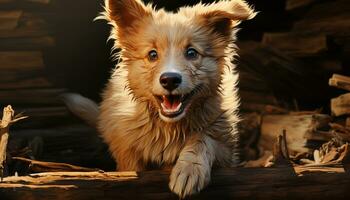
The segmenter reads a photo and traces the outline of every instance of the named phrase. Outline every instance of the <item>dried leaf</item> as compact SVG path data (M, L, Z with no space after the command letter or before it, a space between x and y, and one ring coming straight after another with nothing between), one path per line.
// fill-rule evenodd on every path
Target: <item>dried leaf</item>
M331 162L332 161L336 160L339 156L339 153L337 149L335 148L331 148L333 149L329 152L322 158L321 163L322 163L326 164Z

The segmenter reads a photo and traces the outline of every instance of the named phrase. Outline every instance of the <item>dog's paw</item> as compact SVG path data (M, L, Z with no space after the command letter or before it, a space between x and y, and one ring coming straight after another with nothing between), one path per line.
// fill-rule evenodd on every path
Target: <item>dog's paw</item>
M206 186L207 186L210 180L210 172L211 170L209 166L203 166L203 164L186 161L178 161L172 170L170 177L170 181L169 186L172 192L176 194L181 198L197 193L202 190Z

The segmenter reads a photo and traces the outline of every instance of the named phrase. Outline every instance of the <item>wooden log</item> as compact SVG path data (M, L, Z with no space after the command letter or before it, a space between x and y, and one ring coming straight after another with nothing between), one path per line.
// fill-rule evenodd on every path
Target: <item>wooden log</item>
M29 89L7 90L0 90L0 104L6 104L11 103L15 105L39 105L43 106L48 105L61 105L63 104L59 96L61 94L68 91L65 89L61 89L51 88L49 89Z
M275 138L279 135L285 130L286 132L286 138L287 142L291 155L298 153L306 153L312 151L306 146L307 140L305 136L319 129L326 127L331 120L330 116L321 114L300 114L302 115L296 114L284 115L267 115L263 116L262 121L261 130L261 134L258 146L263 148L263 150L272 150L271 144L274 144Z
M348 138L350 138L350 129L347 128L347 127L337 123L329 123L329 125L331 128L333 130L339 133L339 132L348 135ZM349 139L348 141L350 141Z
M327 18L323 18L321 19L317 18L313 19L307 19L296 22L293 26L293 30L296 31L304 31L319 32L324 33L328 35L335 36L346 36L350 35L350 30L348 29L348 25L350 22L350 15L334 15L336 16L331 16Z
M350 6L348 0L338 0L336 1L325 1L325 2L313 5L303 16L303 18L308 19L320 19L332 17L340 15L346 15L348 14L350 10Z
M5 20L1 20L1 14L0 17L0 38L7 38L40 37L49 35L49 30L52 30L49 23L45 20L50 17L50 14L47 14L47 12L24 12L16 10L14 11L6 11L3 15ZM11 13L13 20L5 19L6 15L10 15ZM1 29L1 21L4 21L5 25Z
M0 50L27 50L41 50L46 48L55 46L55 38L50 36L44 36L42 37L36 37L26 38L28 37L22 38L0 38Z
M47 78L43 77L35 77L33 78L25 78L20 80L16 82L10 82L0 83L0 89L6 89L4 90L13 89L17 89L36 88L47 88L52 87L52 84Z
M337 74L333 74L333 75L329 80L329 85L332 86L342 89L344 89L350 91L350 77Z
M19 26L23 27L39 29L44 29L42 30L49 29L49 28L48 24L45 19L49 16L51 15L47 14L42 14L31 12L23 12L22 16L19 21Z
M13 30L6 30L0 31L0 38L15 38L32 37L40 37L50 35L49 31L48 30L32 27L20 27Z
M13 70L10 69L6 70L1 70L1 74L2 76L0 80L0 84L3 83L20 82L23 80L31 79L39 77L45 78L45 71L41 69L34 70L28 69L30 70L25 69L19 70Z
M168 188L169 176L169 172L163 171L137 172L70 172L33 174L29 176L21 177L6 177L3 183L0 183L0 193L4 199L37 199L44 196L46 200L62 198L77 199L153 199L179 199L176 195L172 194ZM275 168L239 168L214 170L212 174L212 180L210 185L198 195L194 196L188 199L267 199L271 200L290 199L318 199L322 200L335 199L341 199L350 195L348 187L350 183L350 175L346 172L339 172L338 168L333 167L328 167L326 172L315 172L301 176L297 176L293 171L291 167L277 167Z
M0 31L5 30L11 30L15 29L18 25L19 20L22 15L23 12L20 10L12 10L10 11L0 11Z
M338 97L331 99L331 111L333 115L338 116L344 115L346 114L350 114L350 93L348 93L343 95L342 95Z
M264 33L262 43L265 45L269 45L278 49L284 52L289 55L296 57L302 57L318 55L328 50L327 43L327 37L323 34L319 33L305 32L289 32L285 33Z
M309 132L304 136L306 140L317 141L326 142L331 140L332 139L336 137L340 138L344 141L346 142L350 142L350 135L348 134L343 133L334 131L312 131L314 132Z
M0 53L0 70L29 70L43 69L45 65L44 64L42 52L38 51L3 51L1 52Z

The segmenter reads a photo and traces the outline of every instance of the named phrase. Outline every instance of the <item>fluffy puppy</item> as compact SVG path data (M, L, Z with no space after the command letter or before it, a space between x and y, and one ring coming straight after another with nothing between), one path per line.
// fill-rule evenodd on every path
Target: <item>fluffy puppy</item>
M105 0L105 11L100 18L106 19L112 26L111 38L115 41L114 49L121 49L117 56L120 62L113 72L112 76L104 92L100 111L98 127L113 156L116 160L120 171L128 170L143 171L151 166L166 167L172 166L169 186L172 191L182 197L197 193L209 183L211 171L213 164L220 166L228 167L238 162L237 151L238 134L236 125L239 120L237 113L239 102L236 85L238 78L232 60L236 54L234 42L236 31L234 27L241 21L253 18L255 14L252 8L242 0L222 1L210 4L198 4L192 7L182 7L176 12L167 12L162 9L158 10L137 0Z

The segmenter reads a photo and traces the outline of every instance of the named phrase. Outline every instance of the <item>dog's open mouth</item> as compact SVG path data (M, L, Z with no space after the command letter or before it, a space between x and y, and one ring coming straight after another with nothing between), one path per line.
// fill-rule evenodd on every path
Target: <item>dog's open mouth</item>
M190 101L191 98L193 93L188 93L190 94L182 95L157 95L155 96L158 101L160 104L161 109L161 114L169 118L174 118L178 116L182 113L189 107Z

